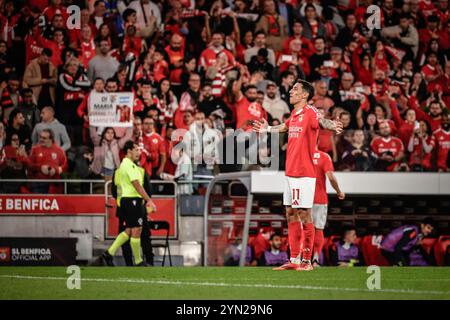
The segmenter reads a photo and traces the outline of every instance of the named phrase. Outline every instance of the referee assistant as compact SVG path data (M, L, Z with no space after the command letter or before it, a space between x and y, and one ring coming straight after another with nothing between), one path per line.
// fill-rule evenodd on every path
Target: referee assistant
M124 216L126 230L120 233L117 237L109 249L103 253L102 257L108 265L113 266L113 256L120 247L129 240L133 254L136 266L144 266L148 265L142 259L140 250L141 244L141 236L144 219L147 213L145 209L155 211L156 207L143 187L144 183L144 177L143 170L134 163L140 159L140 150L137 144L131 141L127 141L124 146L124 151L126 155L119 168L121 184L120 184L122 197L120 201L121 214Z

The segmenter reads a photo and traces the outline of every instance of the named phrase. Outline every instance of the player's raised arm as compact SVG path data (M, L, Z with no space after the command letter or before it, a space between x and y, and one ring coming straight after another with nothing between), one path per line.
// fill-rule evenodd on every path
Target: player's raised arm
M325 129L335 132L338 135L342 133L343 131L343 125L341 121L339 119L335 120L325 119L327 118L320 117L319 119L319 123L322 128Z
M266 119L263 118L259 120L253 121L252 126L253 130L259 133L268 132L286 132L287 128L286 124L283 123L279 125L275 126L269 126L269 125Z

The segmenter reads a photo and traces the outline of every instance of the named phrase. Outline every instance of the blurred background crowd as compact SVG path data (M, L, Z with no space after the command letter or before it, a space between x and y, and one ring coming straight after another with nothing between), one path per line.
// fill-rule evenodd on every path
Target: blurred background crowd
M312 103L328 118L342 120L345 133L337 137L325 130L320 132L319 149L329 153L338 171L449 171L450 135L448 109L450 102L450 21L448 0L230 0L216 1L194 0L64 0L0 0L0 178L42 179L111 177L122 156L121 149L126 141L132 139L140 144L142 151L141 164L154 179L191 179L197 175L213 175L221 172L260 169L268 165L221 164L225 142L236 137L232 134L235 130L250 131L250 122L265 117L272 126L286 121L292 108L289 102L289 91L298 78L312 82L316 91ZM133 128L95 127L89 123L89 97L92 92L134 92ZM259 148L257 156L280 155L280 170L284 170L287 136L281 135L279 145ZM11 184L3 186L4 192L60 192L50 185L36 183L29 186ZM172 150L179 139L204 147L189 153L177 152L172 158ZM65 8L75 4L81 9L79 17L74 17ZM379 15L366 12L369 5L379 5ZM370 22L379 18L381 29L373 29ZM171 137L176 129L185 129L176 140ZM79 28L72 28L79 21Z

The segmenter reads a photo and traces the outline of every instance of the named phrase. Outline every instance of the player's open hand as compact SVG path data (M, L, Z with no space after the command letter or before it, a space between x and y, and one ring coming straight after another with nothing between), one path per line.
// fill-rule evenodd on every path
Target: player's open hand
M252 126L253 130L259 133L266 132L267 132L268 123L266 119L262 118L263 119L253 121Z

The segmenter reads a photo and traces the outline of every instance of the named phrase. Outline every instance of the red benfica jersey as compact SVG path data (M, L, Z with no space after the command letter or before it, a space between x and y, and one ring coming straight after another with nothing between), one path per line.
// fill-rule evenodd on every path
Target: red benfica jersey
M90 61L96 54L96 47L94 42L92 38L89 42L81 42L79 50L80 53L79 60L87 70Z
M316 169L316 183L314 200L314 204L328 204L328 198L326 190L326 173L330 171L334 171L333 163L330 157L326 152L319 151L314 154L314 159L313 161L315 165Z
M425 152L422 139L415 136L413 138L413 150L410 155L409 164L410 166L415 165L422 165L423 167L428 169L431 168L431 159L432 151L428 152ZM430 146L431 144L434 149L435 143L435 141L433 137L428 137L426 140L426 144Z
M250 120L259 120L263 118L267 120L267 113L261 105L257 102L249 102L245 96L241 96L241 97L236 103L236 118L237 122L236 129L242 128L247 131L252 129L250 126L246 125L246 122Z
M324 129L320 129L319 132L319 136L318 149L321 151L328 153L328 152L332 152L333 148L332 142L331 140L333 136L333 132L329 130Z
M26 64L27 66L30 62L32 60L39 57L40 56L45 45L41 38L42 37L35 37L32 35L28 35L25 37L26 57Z
M160 154L165 154L165 147L164 140L158 133L152 132L154 133L147 134L143 133L143 141L144 147L150 155L152 168L156 168L159 167L160 158Z
M47 24L51 23L52 20L55 15L58 14L62 15L65 23L66 23L69 16L67 12L67 9L63 6L61 5L56 7L52 6L48 6L48 7L44 9L43 14L46 18L46 22Z
M166 46L165 50L170 60L170 64L172 65L180 60L183 61L184 57L184 48L182 48L178 51L174 51L169 47L171 46ZM181 84L181 75L183 71L183 70L182 66L178 68L173 68L170 73L170 79L169 79L172 84Z
M404 151L404 147L402 141L398 138L390 136L389 138L379 137L374 138L371 143L371 149L375 152L377 156L381 156L382 154L387 152L391 152L393 157L397 157L400 152ZM386 169L391 172L396 167L397 163L394 163Z
M231 52L225 49L218 50L216 51L212 47L205 49L201 54L199 59L199 63L205 70L210 67L214 65L216 62L217 55L222 52L226 54L228 61L229 65L234 65L235 61L234 57Z
M288 128L288 142L286 160L286 176L293 177L308 177L315 178L316 176L315 166L313 161L319 132L319 113L315 107L307 105L300 110L292 112L290 117L285 124Z
M450 131L446 131L441 128L440 128L433 133L435 141L437 152L437 165L438 169L446 170L447 168L447 158L450 151Z
M59 168L60 166L64 172L66 168L67 164L67 159L64 151L60 147L55 144L48 148L40 145L33 147L29 159L29 166L32 172L32 179L60 179ZM55 169L56 172L54 176L52 177L45 175L41 172L41 167L43 164Z

